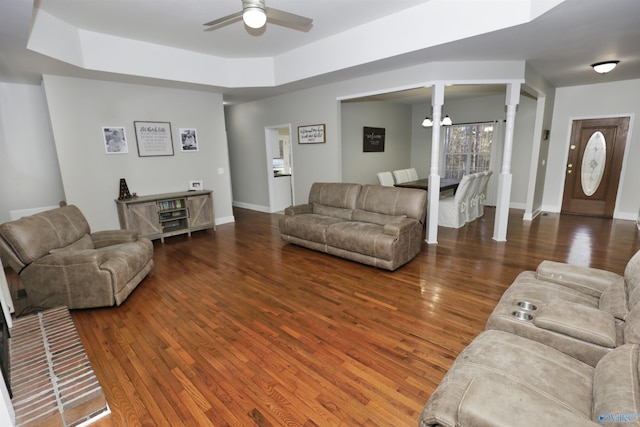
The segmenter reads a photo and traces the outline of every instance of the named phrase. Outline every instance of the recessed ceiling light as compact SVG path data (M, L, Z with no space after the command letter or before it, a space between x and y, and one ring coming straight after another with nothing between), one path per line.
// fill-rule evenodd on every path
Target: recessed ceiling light
M607 61L595 63L591 65L596 72L602 74L607 73L613 70L617 65L620 61L616 60L612 61Z

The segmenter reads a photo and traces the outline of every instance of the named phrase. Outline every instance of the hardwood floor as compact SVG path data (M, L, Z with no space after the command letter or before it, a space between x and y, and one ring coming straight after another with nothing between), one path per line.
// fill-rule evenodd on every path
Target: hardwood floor
M532 269L545 258L622 272L627 261L640 247L639 233L634 222L549 214L528 222L521 221L523 211L511 211L507 242L492 241L494 209L486 209L485 217L458 230L440 228L438 245L425 245L418 258L395 272L387 272L281 242L276 215L236 209L235 224L220 225L217 229L155 243L155 269L121 307L75 311L71 313L113 413L94 426L380 426L416 426L420 411L456 356L480 331L504 290L521 270Z

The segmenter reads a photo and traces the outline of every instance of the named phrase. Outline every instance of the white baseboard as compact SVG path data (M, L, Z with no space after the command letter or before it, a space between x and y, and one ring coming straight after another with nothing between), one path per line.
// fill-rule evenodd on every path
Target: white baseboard
M240 202L235 201L231 204L235 207L243 208L247 209L261 212L270 213L270 208L267 206L263 206L251 204Z

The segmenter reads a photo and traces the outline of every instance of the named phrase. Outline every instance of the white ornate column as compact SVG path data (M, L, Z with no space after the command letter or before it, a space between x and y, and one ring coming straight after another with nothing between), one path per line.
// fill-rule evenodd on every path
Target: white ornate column
M439 166L440 156L439 152L440 144L440 135L442 111L442 106L444 102L444 84L441 83L433 85L432 94L432 114L433 122L432 133L431 156L430 170L428 190L428 200L426 226L426 242L429 244L437 244L439 203L440 191L439 192L440 184Z
M513 145L514 125L517 106L519 102L520 92L520 83L511 83L507 85L506 100L507 111L502 166L499 177L493 239L497 241L506 241L506 236L507 230L512 180L511 168Z

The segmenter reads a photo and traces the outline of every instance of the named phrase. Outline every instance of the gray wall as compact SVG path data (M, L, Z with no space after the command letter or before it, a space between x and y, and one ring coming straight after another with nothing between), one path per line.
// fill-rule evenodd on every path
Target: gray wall
M2 182L0 189L0 221L6 221L10 210L54 205L65 198L91 211L92 226L97 229L117 224L114 199L118 196L118 178L125 177L131 190L143 194L185 189L189 179L201 179L216 192L216 218L219 223L233 220L229 177L233 183L233 202L258 207L268 205L264 127L291 123L296 203L306 201L310 184L316 181L341 181L348 168L343 169L342 157L350 151L343 148L341 98L402 89L434 76L429 65L306 90L228 108L228 151L225 137L221 95L211 93L47 76L46 89L58 152L54 143L41 86L0 83L0 166ZM538 169L546 173L544 180L538 175L535 186L544 186L543 211L560 211L564 170L571 120L604 116L632 115L630 138L620 186L620 201L616 214L618 218L635 219L640 203L640 195L634 187L640 179L640 171L630 160L640 158L640 138L634 114L640 110L640 80L557 89L555 99L549 96L547 109L553 108L553 120L542 127L552 130L550 140L541 142ZM170 158L141 158L137 157L133 120L164 120L172 123L176 155ZM429 174L430 132L419 126L431 106L415 106L410 113L411 131L410 163L422 177ZM492 119L481 114L492 104L498 117L504 117L504 98L498 95L493 99L454 101L445 99L444 111L459 122ZM101 126L125 125L131 152L125 156L105 156L102 144ZM297 141L297 125L327 124L327 143L300 145ZM181 153L177 144L177 128L196 126L202 145L199 153ZM520 165L527 166L527 144L533 138L526 136L514 138L514 180L519 182ZM461 68L478 77L487 76L490 71L467 66ZM517 120L527 117L528 100L518 106ZM519 183L512 194L515 205L522 203ZM515 132L524 129L517 121ZM224 175L217 175L218 168L223 168Z
M305 203L308 199L308 192L313 182L321 181L332 182L341 182L341 156L338 109L335 94L320 88L314 88L263 100L226 107L226 114L234 205L267 211L269 204L267 173L266 151L265 127L292 124L292 146L294 193L294 203ZM315 124L326 124L325 134L326 142L321 144L298 144L297 127Z
M510 207L523 209L525 204L531 159L531 139L536 109L536 102L530 98L521 96L515 120L511 171L513 176ZM499 121L504 121L506 117L505 108L505 95L484 96L462 99L447 100L445 91L445 103L443 107L444 114L450 115L454 123L463 123ZM431 128L422 128L421 123L426 115L433 116L430 112L432 108L430 104L418 104L413 106L411 130L413 129L411 166L416 168L420 176L427 177L430 173L431 151ZM501 155L492 157L492 168L494 172L490 184L493 188L494 196L497 184L497 176L501 170ZM440 156L443 154L444 131L441 132ZM492 204L496 202L489 197L488 202ZM504 126L501 131L504 132Z
M640 154L640 124L635 120L637 112L640 111L640 79L617 82L560 88L556 92L556 99L550 138L547 171L544 190L543 203L544 210L558 213L561 209L565 175L565 166L568 153L572 120L577 120L602 117L631 116L629 134L618 193L615 217L626 219L636 219L640 205L640 193L637 186L640 181L640 169L637 165Z
M365 184L378 184L376 172L407 168L410 163L411 147L411 109L409 105L396 104L388 102L355 102L341 104L342 141L342 171L343 181ZM384 152L363 152L363 129L365 127L385 128L385 141Z
M437 79L446 76L452 80L460 79L466 82L480 82L512 81L524 78L524 62L507 62L447 63L431 63L316 87L257 101L226 107L226 114L234 203L241 206L263 209L268 208L268 186L266 178L265 140L264 127L291 123L295 135L299 125L326 124L326 144L298 144L296 135L292 138L294 189L294 203L307 202L309 190L314 181L343 182L343 154L341 101L372 94L388 92L431 85Z
M221 95L213 93L54 76L44 76L44 84L64 189L68 203L78 205L89 221L93 230L120 228L114 199L118 198L120 178L125 178L130 192L145 195L187 190L189 180L202 180L206 189L213 189L216 223L233 221L229 176L228 156ZM134 121L162 121L171 123L174 156L138 157ZM124 126L129 149L129 154L109 155L105 153L102 129L106 126ZM179 127L196 128L199 147L198 152L180 152ZM219 167L224 174L218 174Z
M0 223L10 220L9 212L58 205L65 197L56 154L55 147L43 91L41 86L21 84L0 83L0 201Z

